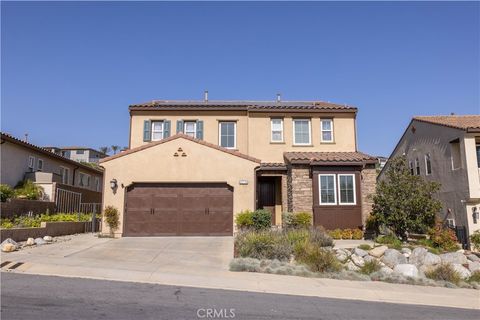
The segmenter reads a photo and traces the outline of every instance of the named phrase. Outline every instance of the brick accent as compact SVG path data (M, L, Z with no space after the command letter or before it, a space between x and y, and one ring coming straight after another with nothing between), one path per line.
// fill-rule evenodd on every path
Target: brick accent
M366 220L370 215L372 209L373 201L371 197L375 192L376 188L376 179L377 175L376 170L373 165L372 166L368 166L362 170L361 175L362 179L361 180L361 187L362 221L363 225L365 225Z
M298 212L302 211L307 212L312 212L313 204L313 193L312 178L310 172L310 165L292 165L288 167L287 185L288 201L288 211L293 212Z

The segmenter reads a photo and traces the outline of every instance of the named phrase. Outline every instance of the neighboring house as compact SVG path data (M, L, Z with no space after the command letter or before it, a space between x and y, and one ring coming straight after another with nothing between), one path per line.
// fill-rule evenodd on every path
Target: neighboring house
M387 163L388 159L387 157L379 156L377 156L377 162L378 160L377 168L380 170L382 170L386 163Z
M411 173L415 175L420 175L427 180L441 182L441 189L437 196L441 200L443 207L439 217L447 224L454 226L466 227L468 234L480 229L480 222L478 216L480 209L480 115L452 115L448 116L419 116L413 118L394 150L390 158L406 155ZM384 179L388 163L379 175L379 179Z
M81 203L93 204L97 205L101 203L102 195L103 171L92 167L69 159L27 142L23 141L5 133L1 133L1 183L9 185L13 187L19 182L26 179L31 180L44 188L46 200L55 201L60 206L57 210L70 211L70 207L76 208Z
M100 165L105 168L104 206L112 205L119 209L121 225L115 234L127 236L170 235L231 235L234 230L234 215L244 210L266 209L272 213L273 224L281 225L282 212L313 212L314 224L328 228L362 228L371 208L371 201L367 196L375 191L377 159L357 151L356 135L356 107L313 101L308 102L212 101L200 101L158 101L130 106L130 131L129 150L101 160Z
M83 147L72 146L70 147L43 147L45 149L62 156L78 162L98 163L100 159L107 157L107 155L101 152L91 148Z

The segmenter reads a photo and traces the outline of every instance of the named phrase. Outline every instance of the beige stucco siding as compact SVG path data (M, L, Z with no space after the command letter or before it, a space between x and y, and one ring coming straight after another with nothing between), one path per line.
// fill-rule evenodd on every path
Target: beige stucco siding
M111 205L119 209L121 222L123 221L125 190L121 185L125 187L135 182L226 182L234 188L234 214L244 210L254 210L255 170L258 163L206 146L184 138L179 138L101 163L105 170L104 200L103 207ZM116 193L111 190L108 182L113 179L117 179L119 187ZM248 185L240 185L239 180L248 180ZM122 224L115 235L121 235L123 228ZM109 232L108 228L104 225L103 233ZM175 157L176 152L179 156ZM186 156L182 157L183 152ZM182 151L178 151L180 147Z

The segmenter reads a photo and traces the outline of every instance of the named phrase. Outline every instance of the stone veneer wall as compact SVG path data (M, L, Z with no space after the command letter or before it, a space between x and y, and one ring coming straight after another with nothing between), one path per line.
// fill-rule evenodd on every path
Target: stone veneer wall
M293 212L308 212L312 213L313 209L313 187L311 174L309 165L292 165L288 167L288 181L287 183L288 187L287 191L288 195L288 211Z
M362 221L363 225L365 226L366 219L369 217L372 209L373 201L369 196L374 194L376 189L376 182L377 174L374 165L367 165L367 167L362 170L361 175L361 187Z

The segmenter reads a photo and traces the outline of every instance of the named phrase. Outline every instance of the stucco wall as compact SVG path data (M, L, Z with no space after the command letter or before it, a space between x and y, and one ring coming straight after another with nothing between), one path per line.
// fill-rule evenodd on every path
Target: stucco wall
M111 189L109 183L105 183L104 190L103 207L110 205L114 206L120 211L120 223L123 221L125 190L122 186L126 187L134 182L226 182L234 188L234 214L244 210L254 210L255 168L260 164L200 144L183 138L179 138L152 147L101 163L105 170L105 181L117 180L119 187L115 194ZM249 185L240 185L239 180L247 180ZM115 234L120 236L123 228L122 224ZM186 153L185 157L180 156L174 157L174 153ZM102 232L109 233L108 227L104 224ZM181 152L177 150L181 148Z
M176 120L204 120L204 140L217 145L219 141L219 131L218 124L220 120L226 121L231 120L237 121L237 150L243 153L260 159L264 162L283 162L283 152L290 151L340 151L351 152L356 151L355 113L335 113L315 114L311 115L311 146L293 146L293 118L309 118L309 114L299 113L249 113L242 111L196 111L192 112L178 111L157 111L153 112L147 111L136 111L132 113L130 139L130 149L148 143L143 141L144 120L171 120L171 135L176 134ZM320 118L334 118L334 143L320 143L320 122ZM271 126L270 121L271 117L284 117L284 143L271 143Z

